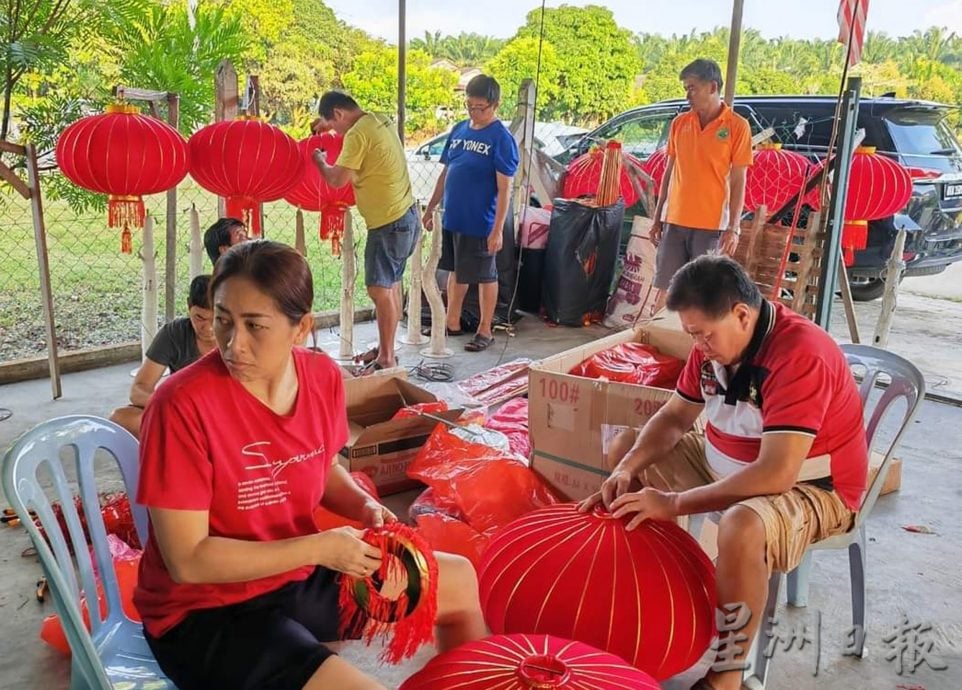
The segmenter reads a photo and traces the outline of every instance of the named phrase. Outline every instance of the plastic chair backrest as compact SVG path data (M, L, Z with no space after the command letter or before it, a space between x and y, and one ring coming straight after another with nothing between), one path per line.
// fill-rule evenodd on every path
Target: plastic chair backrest
M906 407L901 423L896 433L885 450L883 463L865 495L855 523L860 525L871 511L880 493L886 477L893 452L911 423L925 395L925 383L923 375L911 362L889 351L865 345L843 344L841 348L856 375L862 369L859 390L864 412L869 412L872 393L881 377L888 377L889 381L871 410L866 427L866 437L869 450L873 449L877 430L892 404L901 399L905 399Z
M119 464L127 487L136 487L138 475L138 443L128 432L106 420L90 416L67 416L44 422L20 437L4 457L2 472L3 489L36 547L71 650L74 668L84 675L90 687L111 687L80 612L80 596L86 597L92 636L96 638L103 626L112 627L125 618L101 512L94 472L95 454L101 449L113 456ZM64 468L65 463L75 464L82 507L106 606L104 612L96 603L99 599L94 567ZM146 510L140 505L140 516L134 513L138 535L146 542ZM64 534L54 512L48 491L60 505L68 531ZM41 483L40 469L44 467L53 484L46 491ZM49 541L45 540L29 512L34 511Z

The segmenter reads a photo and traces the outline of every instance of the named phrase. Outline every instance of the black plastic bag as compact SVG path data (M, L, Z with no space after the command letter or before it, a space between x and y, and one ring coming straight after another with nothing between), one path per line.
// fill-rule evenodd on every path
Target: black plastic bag
M623 199L611 206L598 208L584 205L573 200L555 199L552 213L544 266L542 293L542 305L549 319L563 325L582 326L586 315L604 312L614 276L625 209Z

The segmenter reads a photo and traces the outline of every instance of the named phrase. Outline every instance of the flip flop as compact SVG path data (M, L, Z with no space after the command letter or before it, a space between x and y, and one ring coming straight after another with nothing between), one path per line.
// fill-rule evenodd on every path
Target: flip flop
M472 340L465 344L464 349L469 352L481 352L494 344L495 340L493 336L488 337L480 334L476 334Z
M456 331L446 327L445 329L445 333L447 337L455 337L460 336L465 334L465 331L461 329L457 330ZM422 335L427 336L431 336L431 327L427 327L422 329Z

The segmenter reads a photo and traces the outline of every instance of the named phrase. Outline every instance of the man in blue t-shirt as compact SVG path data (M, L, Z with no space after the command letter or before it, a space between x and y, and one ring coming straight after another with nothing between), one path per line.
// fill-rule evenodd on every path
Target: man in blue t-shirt
M502 246L502 233L508 209L511 181L518 167L518 149L514 138L497 116L500 94L499 83L491 76L477 75L466 86L466 103L469 119L456 125L449 136L441 157L443 169L423 217L423 227L433 230L433 212L443 197L443 231L442 254L439 267L449 271L447 290L448 299L446 321L448 335L460 335L461 308L469 286L478 283L481 316L477 332L464 349L471 352L483 351L493 343L492 322L498 295L496 256Z

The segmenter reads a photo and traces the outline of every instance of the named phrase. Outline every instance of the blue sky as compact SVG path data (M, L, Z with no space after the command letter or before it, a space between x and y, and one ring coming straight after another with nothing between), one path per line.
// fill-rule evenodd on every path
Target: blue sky
M407 29L409 37L421 36L426 31L440 30L444 33L476 32L501 37L511 36L530 10L541 7L537 0L407 0ZM613 10L618 23L633 31L665 34L709 30L715 26L731 24L731 0L610 0L596 3ZM834 37L837 32L836 15L839 0L745 0L744 26L759 29L765 37L788 36L793 38ZM945 26L962 34L962 0L871 0L868 22L869 30L884 31L892 35L905 35L933 25ZM325 0L340 18L392 42L397 40L397 0ZM548 7L563 4L556 0L549 0ZM576 0L569 0L568 4L583 5L587 3Z

